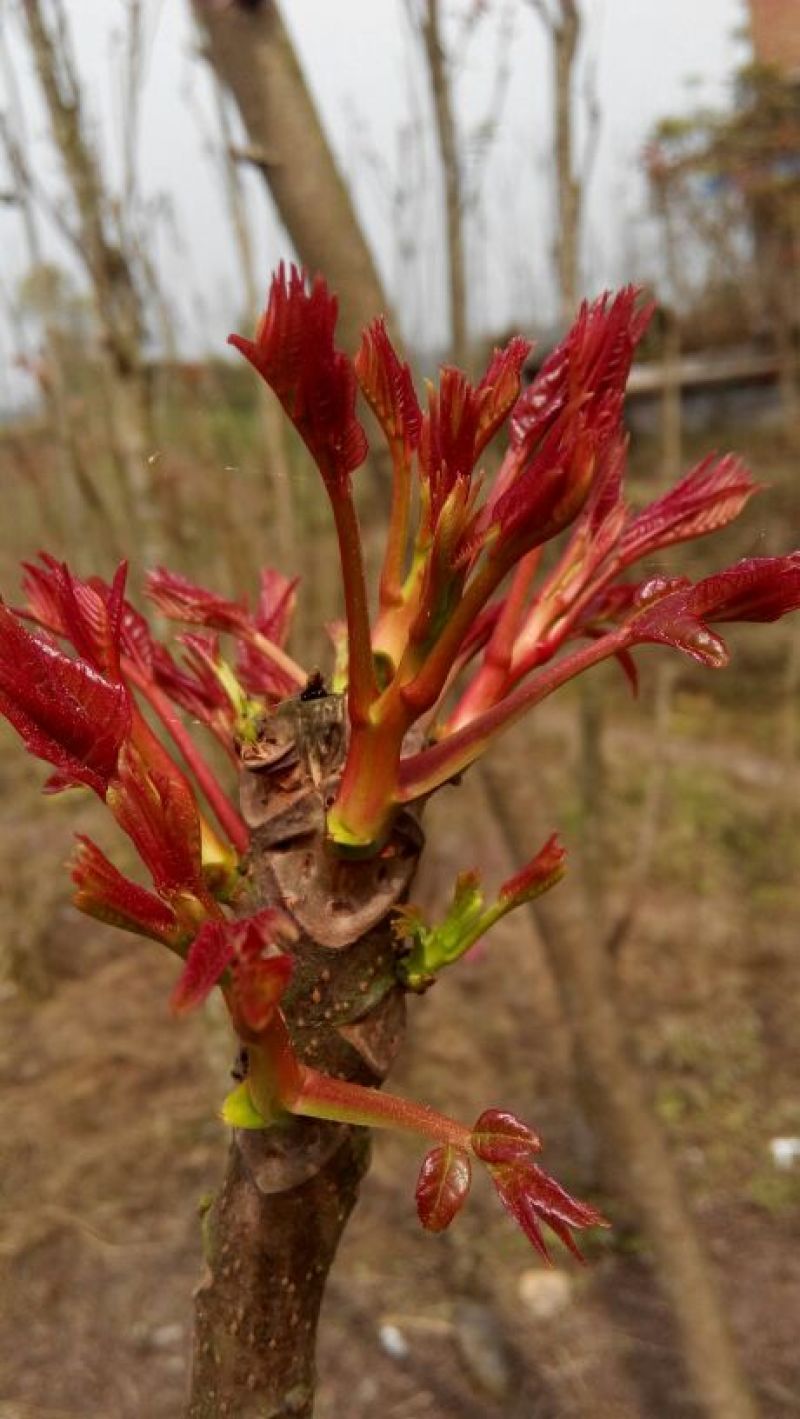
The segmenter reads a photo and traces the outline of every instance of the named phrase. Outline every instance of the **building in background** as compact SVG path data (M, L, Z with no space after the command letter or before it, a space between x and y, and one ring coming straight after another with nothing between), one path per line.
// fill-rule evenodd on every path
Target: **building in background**
M752 41L755 61L761 64L774 66L783 76L800 82L800 0L749 0Z

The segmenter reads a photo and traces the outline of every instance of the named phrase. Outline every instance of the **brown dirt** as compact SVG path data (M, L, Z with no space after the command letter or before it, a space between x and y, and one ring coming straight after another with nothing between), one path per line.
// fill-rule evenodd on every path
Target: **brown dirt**
M176 1024L165 1008L174 967L156 948L95 927L64 909L61 887L50 892L47 919L38 926L38 999L8 982L0 1006L0 1072L2 1076L2 1254L5 1323L0 1345L1 1419L172 1419L182 1413L193 1287L200 1263L198 1205L220 1176L226 1142L214 1110L226 1087L220 1024L196 1019ZM800 1382L793 1315L799 1279L797 1177L774 1169L767 1146L771 1135L798 1133L797 1060L792 1031L800 990L795 948L796 851L773 775L766 793L735 765L764 751L745 739L709 757L688 733L699 708L681 692L669 760L667 800L658 856L641 914L620 966L643 1061L711 1246L741 1345L766 1415L785 1416L800 1409ZM402 1139L378 1138L372 1173L338 1261L326 1305L320 1354L320 1419L367 1416L531 1416L597 1419L654 1415L689 1419L695 1412L680 1370L674 1336L641 1238L622 1227L595 1248L584 1273L557 1258L568 1284L566 1304L553 1318L539 1319L520 1300L520 1281L538 1265L482 1187L449 1235L431 1239L417 1229L412 1200L418 1152ZM535 1121L547 1140L546 1161L579 1187L592 1185L591 1145L573 1128L568 1055L554 990L530 926L511 919L482 953L414 1006L410 1042L394 1084L470 1119L487 1103L503 1103ZM476 779L434 805L428 829L439 851L416 895L429 902L441 894L458 868L480 857L490 882L509 870L492 837L476 838L482 807ZM609 745L618 857L627 855L625 827L635 825L647 739L637 710L631 734L616 728ZM28 775L12 782L15 806L5 832L55 862L64 847L68 814L33 797ZM537 762L556 783L568 768L574 729L569 703L508 749L520 774ZM560 816L570 829L569 799Z

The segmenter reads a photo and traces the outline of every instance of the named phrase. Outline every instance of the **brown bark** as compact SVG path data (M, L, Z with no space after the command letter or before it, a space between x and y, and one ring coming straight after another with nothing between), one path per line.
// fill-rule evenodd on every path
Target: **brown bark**
M555 153L558 203L557 269L562 306L562 318L565 324L573 318L579 297L579 238L582 198L580 183L574 174L573 111L573 71L580 31L580 17L576 0L560 0L560 21L553 26Z
M463 224L463 201L461 171L450 77L442 41L438 0L427 0L421 26L433 100L436 132L442 167L445 201L445 223L450 311L451 343L451 358L460 368L466 368L468 359L466 269Z
M192 1391L187 1419L218 1419L222 1415L245 1419L312 1416L315 1383L314 1349L318 1317L328 1273L368 1163L368 1142L351 1129L334 1152L303 1184L265 1193L237 1140L232 1144L227 1175L221 1191L206 1219L208 1275L196 1292L196 1342Z
M671 1304L680 1333L684 1358L695 1393L709 1419L756 1419L757 1408L729 1330L711 1266L681 1184L678 1171L649 1098L644 1075L624 1023L624 1007L616 987L613 966L606 944L574 893L558 892L540 899L531 909L572 1031L577 1090L581 1104L596 1133L605 1185L612 1196L624 1197L652 1247L658 1279ZM484 768L483 779L495 821L514 860L522 860L530 846L519 835L510 785ZM530 830L530 807L528 803L526 837Z
M284 435L285 430L284 419L274 395L268 387L262 385L259 389L259 414L271 503L270 513L275 535L275 550L280 565L287 570L298 564L290 470ZM240 172L233 150L233 139L226 102L226 95L219 81L214 82L217 114L222 142L222 162L228 206L240 267L248 317L256 323L265 292L259 289L252 242Z
M332 794L344 747L344 708L339 696L314 702L289 701L271 716L261 742L250 753L243 769L242 807L253 834L246 908L277 902L292 914L300 931L294 976L284 1012L299 1056L314 1067L361 1084L380 1086L395 1057L404 1033L404 996L395 977L389 914L409 889L422 845L421 829L409 814L399 819L389 855L359 863L332 858L324 839L325 806ZM368 1162L368 1136L364 1130L298 1119L264 1132L234 1132L225 1183L205 1222L207 1271L197 1291L194 1367L189 1419L262 1419L266 1416L311 1416L313 1409L315 1331L325 1280Z
M160 539L153 481L148 460L154 449L151 392L142 353L143 318L135 280L125 252L109 231L108 204L99 166L85 130L79 85L66 46L63 15L59 12L57 29L51 29L45 21L41 0L22 0L34 62L48 112L52 134L73 199L78 223L77 246L89 275L102 339L114 452L140 536L143 559L153 562L160 559Z
M261 172L302 264L324 274L340 298L340 335L345 349L356 349L363 326L389 306L345 183L339 172L288 33L274 0L234 0L226 6L211 5L207 0L192 0L192 8L204 31L206 57L238 106L250 143L245 155Z
M565 328L574 316L580 294L580 226L582 211L582 184L575 171L573 108L574 69L581 28L581 17L576 0L556 0L556 15L552 13L545 0L530 0L548 30L552 46L554 150L556 185L557 226L555 252L560 301L561 320ZM591 111L590 120L596 126L597 114Z

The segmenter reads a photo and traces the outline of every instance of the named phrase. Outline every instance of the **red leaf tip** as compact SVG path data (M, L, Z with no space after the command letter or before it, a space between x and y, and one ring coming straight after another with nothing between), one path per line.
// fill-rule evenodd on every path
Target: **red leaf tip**
M471 1183L471 1165L469 1156L464 1149L449 1144L436 1147L425 1156L419 1176L415 1194L418 1214L422 1225L431 1232L440 1232L446 1229L466 1201Z
M228 341L244 355L274 391L313 456L330 491L341 491L349 476L365 460L368 450L366 435L355 414L356 376L351 359L333 345L338 303L320 275L309 282L304 272L292 265L288 275L282 262L271 282L267 306L252 342L234 334Z
M484 1162L491 1165L507 1164L527 1158L540 1151L542 1145L538 1135L511 1112L489 1108L481 1114L472 1132L471 1141L473 1152Z

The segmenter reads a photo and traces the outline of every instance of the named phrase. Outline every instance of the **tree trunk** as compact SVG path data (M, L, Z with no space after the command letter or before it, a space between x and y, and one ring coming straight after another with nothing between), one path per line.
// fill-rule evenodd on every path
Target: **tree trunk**
M225 1182L204 1223L208 1273L196 1291L196 1326L193 1380L188 1419L257 1419L312 1416L315 1385L314 1355L317 1324L328 1273L368 1164L369 1145L361 1130L348 1129L333 1153L304 1183L277 1191L265 1191L259 1184L258 1154L266 1172L274 1160L268 1134L249 1137L249 1155L236 1139L232 1144ZM321 1134L334 1130L334 1125L318 1125Z
M142 559L152 565L162 559L162 541L150 457L154 453L150 388L143 358L144 325L139 295L128 256L108 232L107 200L99 165L84 129L79 83L63 38L64 17L58 12L58 28L51 32L45 21L40 0L22 0L30 44L53 135L77 213L78 247L90 280L100 331L108 394L108 413L114 452L133 517L139 530Z
M663 379L661 405L661 453L662 475L665 482L673 482L678 478L682 464L682 393L680 377L681 346L679 321L675 312L666 306L662 311L663 352L662 361Z
M235 100L251 145L243 155L261 171L301 262L313 272L322 272L340 298L340 331L344 348L355 350L363 327L389 305L345 184L339 172L288 33L274 0L237 0L221 9L203 0L192 0L192 8L204 31L206 57Z
M245 909L277 903L293 915L301 934L295 949L295 972L285 1003L286 1019L299 1057L324 1072L362 1084L380 1086L393 1063L404 1034L405 1002L395 974L390 912L407 894L423 843L420 827L410 813L400 817L387 854L360 863L333 858L324 837L325 814L342 760L345 732L343 700L331 695L318 701L287 701L270 717L263 737L242 766L242 806L253 835ZM188 1419L263 1419L267 1416L311 1416L313 1409L315 1334L326 1278L369 1160L367 1131L303 1119L289 1119L284 1127L234 1133L226 1179L204 1222L207 1271L197 1291L193 1381Z
M625 1197L653 1250L658 1281L669 1298L681 1337L683 1356L696 1395L709 1419L757 1419L757 1409L732 1338L708 1258L684 1195L679 1174L647 1093L643 1072L625 1028L623 1003L618 997L611 960L600 933L577 905L576 895L567 892L548 895L531 906L572 1032L578 1097L596 1134L605 1186L613 1196ZM527 849L518 832L513 796L508 783L483 768L483 779L494 818L514 859L521 860Z
M289 461L286 449L284 418L272 389L259 383L259 419L265 457L265 477L270 495L267 525L274 527L274 547L279 565L286 570L299 564ZM235 156L226 92L215 76L214 89L222 147L222 163L227 201L240 268L248 318L255 323L259 317L264 291L260 289L240 169Z
M445 225L450 305L451 359L459 367L466 368L468 359L466 270L463 225L463 200L460 162L450 79L441 37L438 0L428 0L421 26L432 92L437 139L441 159L445 198Z
M560 20L553 25L555 161L556 169L558 221L556 251L562 322L566 328L574 317L580 291L579 260L579 246L582 194L580 182L574 175L573 110L573 72L580 31L580 15L575 0L560 0Z

